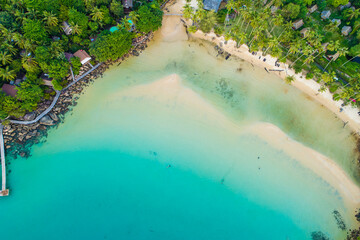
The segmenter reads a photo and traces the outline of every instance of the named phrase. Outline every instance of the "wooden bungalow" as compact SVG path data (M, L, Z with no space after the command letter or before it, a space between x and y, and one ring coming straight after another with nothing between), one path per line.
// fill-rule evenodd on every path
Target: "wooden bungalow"
M331 11L330 10L326 10L326 11L321 12L321 18L324 19L324 20L329 18L331 14Z
M293 29L296 30L300 28L304 25L304 23L302 19L298 19L300 20L296 20L293 24Z
M127 14L128 14L132 11L133 5L133 0L122 0L122 4L124 9L124 13Z
M351 26L344 26L341 31L341 34L345 36L348 36L352 30Z
M340 5L339 8L341 10L348 8L352 7L351 6L351 4L349 1L348 3L344 5Z
M341 20L339 19L332 19L331 21L334 23L336 23L336 25L338 28L341 23Z
M223 0L205 0L203 1L204 5L204 9L207 10L214 10L216 13L219 9L220 5L222 1Z
M72 33L72 29L68 22L66 21L65 20L62 24L62 28L64 32L66 35L70 35Z
M17 91L19 90L17 90L15 85L5 84L2 87L2 91L7 95L9 96L16 97Z
M329 61L333 60L331 61L336 61L338 59L339 55L338 51L337 53L336 53L332 55L327 55L326 57Z
M307 10L311 13L315 12L318 8L319 7L315 4L315 5L312 6Z
M300 33L303 38L307 37L308 31L309 33L310 28L303 28L300 32Z
M273 6L270 7L271 13L271 14L275 14L278 9L278 7L273 5Z
M44 73L40 76L41 80L42 78L43 84L44 85L48 86L53 87L52 82L53 79L49 77L49 75L45 73Z
M91 65L90 62L91 58L90 56L86 51L82 50L79 50L72 55L79 58L82 65L84 65L88 63Z

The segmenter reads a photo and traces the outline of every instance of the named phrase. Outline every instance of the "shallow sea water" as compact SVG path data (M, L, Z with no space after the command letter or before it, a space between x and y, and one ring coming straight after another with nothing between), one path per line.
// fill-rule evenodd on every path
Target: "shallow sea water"
M216 58L212 46L206 43L193 41L165 42L154 42L140 57L130 59L118 66L114 66L86 90L73 110L58 128L50 130L46 142L33 147L31 158L13 160L9 167L12 171L8 178L11 195L0 200L0 228L2 239L273 239L311 239L311 232L320 231L331 239L343 239L346 233L338 228L332 212L339 211L348 227L355 227L352 210L348 209L339 193L321 178L282 151L273 147L255 135L242 133L241 128L256 122L268 122L277 126L290 137L333 159L357 182L358 178L353 166L357 156L354 152L355 143L348 129L331 113L305 95L264 70L233 58L227 60ZM152 87L155 82L173 74L179 75L181 88L157 89ZM188 95L182 95L185 88Z

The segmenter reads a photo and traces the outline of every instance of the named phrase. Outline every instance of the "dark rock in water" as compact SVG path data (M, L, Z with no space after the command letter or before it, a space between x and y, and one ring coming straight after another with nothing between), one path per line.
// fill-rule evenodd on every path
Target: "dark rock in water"
M360 209L358 209L358 211L355 215L357 221L360 222Z
M47 115L45 116L44 117L40 119L40 124L47 125L49 126L54 125L54 121Z
M29 113L25 114L24 119L26 121L31 121L35 119L36 115L34 112Z
M336 210L334 210L333 213L333 215L337 223L339 229L344 230L346 230L346 226L342 217L338 211Z
M135 56L139 56L140 55L138 51L137 50L133 50L132 54Z
M25 157L26 156L25 152L21 152L19 155L22 157Z
M49 113L50 118L56 122L59 120L56 114L54 113Z
M319 231L315 231L311 233L311 236L313 240L330 240L323 232Z

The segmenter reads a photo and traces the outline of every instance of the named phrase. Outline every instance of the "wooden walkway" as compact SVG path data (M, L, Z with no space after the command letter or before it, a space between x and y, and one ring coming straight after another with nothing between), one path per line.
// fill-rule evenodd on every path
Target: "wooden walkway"
M2 186L0 194L0 196L6 196L9 194L9 190L7 189L6 188L6 172L5 155L5 151L3 135L3 126L4 125L0 124L0 148L1 160L2 178Z
M51 111L57 102L61 94L62 93L64 92L70 87L79 81L90 73L101 65L101 63L99 63L82 75L74 81L72 82L61 91L56 91L56 94L50 106L43 112L34 119L35 120L29 121L24 121L14 120L10 120L10 122L16 124L20 124L27 125L32 124L37 122L43 117Z
M183 16L183 14L177 14L173 13L175 14L165 13L164 16Z
M82 79L90 73L101 65L101 63L98 63L98 64L94 66L88 71L72 82L61 91L56 91L56 94L50 106L43 112L33 120L32 121L28 121L10 120L10 123L27 125L32 124L37 122L48 113L51 111L57 102L62 92L63 93L64 92L70 87ZM9 191L6 187L6 174L5 155L5 151L3 135L3 126L0 122L0 145L1 163L2 175L1 173L2 179L2 187L0 192L0 196L7 196L9 195ZM74 79L73 75L72 76Z

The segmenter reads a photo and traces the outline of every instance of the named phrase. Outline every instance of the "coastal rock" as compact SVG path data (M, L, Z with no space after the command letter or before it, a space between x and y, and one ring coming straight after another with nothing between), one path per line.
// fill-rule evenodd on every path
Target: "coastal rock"
M26 121L31 121L35 119L36 115L34 112L29 113L25 114L24 119Z
M50 118L56 122L59 120L57 115L54 113L49 113Z
M135 56L139 56L140 55L138 51L134 50L133 50L132 54Z
M45 116L44 117L40 119L40 124L47 125L49 126L54 125L54 121L47 115Z

